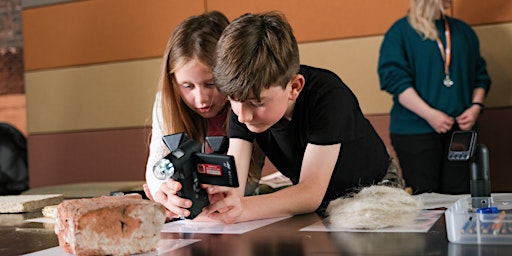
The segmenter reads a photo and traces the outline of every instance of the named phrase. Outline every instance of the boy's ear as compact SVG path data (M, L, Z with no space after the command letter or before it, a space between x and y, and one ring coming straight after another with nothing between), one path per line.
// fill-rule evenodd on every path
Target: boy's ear
M305 83L305 78L300 74L296 74L298 75L293 76L291 80L290 81L290 85L291 89L289 99L291 100L295 100L299 95L303 88Z

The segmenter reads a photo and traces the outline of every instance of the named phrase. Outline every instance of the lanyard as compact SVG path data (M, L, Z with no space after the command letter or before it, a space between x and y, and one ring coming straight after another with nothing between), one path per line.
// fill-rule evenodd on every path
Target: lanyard
M443 82L445 86L449 87L454 84L449 75L449 68L451 60L451 37L450 28L448 22L448 19L445 17L444 19L445 27L446 49L438 36L436 39L438 47L440 50L444 64L444 68L445 78Z

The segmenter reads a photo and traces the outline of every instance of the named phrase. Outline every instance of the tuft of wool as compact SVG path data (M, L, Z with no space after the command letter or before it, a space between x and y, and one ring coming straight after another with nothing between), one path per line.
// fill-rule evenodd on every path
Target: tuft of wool
M410 223L412 223L421 210L422 203L400 188L378 185L365 187L351 197L347 198L339 198L330 202L326 210L329 222L335 227L353 229L380 229L395 226L401 226Z

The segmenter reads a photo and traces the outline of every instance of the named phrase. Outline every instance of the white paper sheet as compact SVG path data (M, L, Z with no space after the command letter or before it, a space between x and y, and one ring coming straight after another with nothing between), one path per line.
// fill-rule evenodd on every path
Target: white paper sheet
M156 251L149 252L141 254L135 254L141 256L149 256L162 255L164 254L199 241L199 239L162 239L158 242ZM25 254L25 256L70 256L63 251L61 247L58 246L47 249L39 251L33 253Z
M290 217L282 217L280 218L276 218L259 220L239 223L231 224L226 224L218 222L204 222L188 220L181 220L168 223L165 224L162 229L162 232L177 233L198 233L221 234L241 234L279 221Z
M415 220L413 224L405 226L393 227L386 228L380 229L369 230L365 229L356 229L336 228L329 224L327 220L319 221L313 224L303 228L299 231L307 231L330 232L408 232L425 233L429 231L432 226L439 218L443 214L444 210L431 210L425 211L424 209Z
M29 222L44 223L55 224L56 222L54 218L43 217L40 217L36 218L24 220L25 222Z

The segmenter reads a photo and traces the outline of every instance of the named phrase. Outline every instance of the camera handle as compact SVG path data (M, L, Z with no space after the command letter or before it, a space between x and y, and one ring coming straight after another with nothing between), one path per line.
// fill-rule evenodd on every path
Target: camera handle
M473 208L482 208L490 206L491 189L490 178L489 155L488 149L485 145L479 144L475 151L475 156L471 158L470 165L470 188Z

